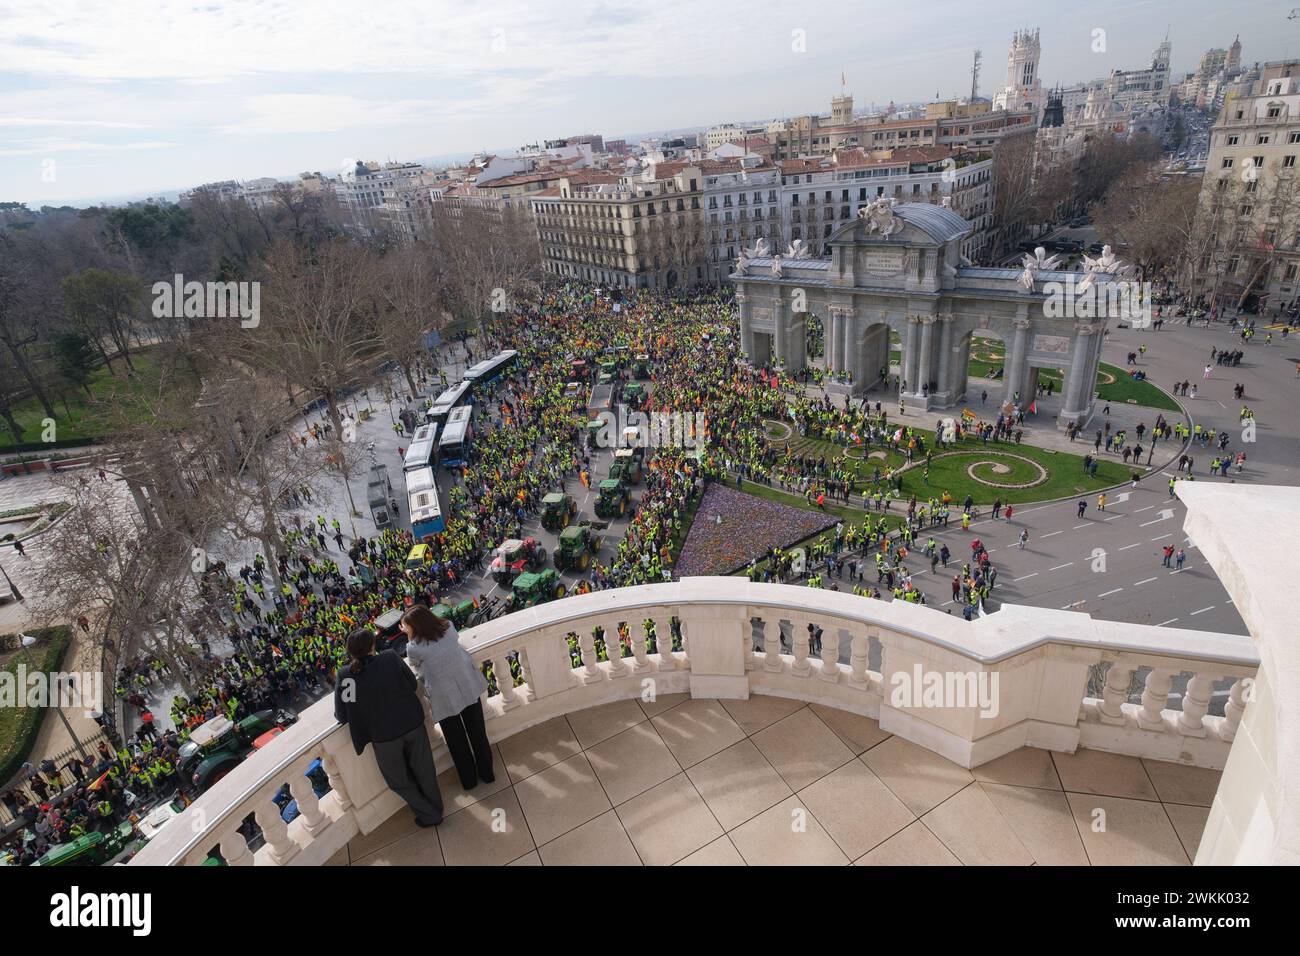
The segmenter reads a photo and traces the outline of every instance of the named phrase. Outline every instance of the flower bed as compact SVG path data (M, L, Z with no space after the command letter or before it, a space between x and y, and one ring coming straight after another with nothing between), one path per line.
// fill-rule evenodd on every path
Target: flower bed
M760 558L771 546L787 547L836 524L839 519L834 515L794 507L745 493L713 482L705 492L675 567L676 577L730 574L746 566L753 559Z

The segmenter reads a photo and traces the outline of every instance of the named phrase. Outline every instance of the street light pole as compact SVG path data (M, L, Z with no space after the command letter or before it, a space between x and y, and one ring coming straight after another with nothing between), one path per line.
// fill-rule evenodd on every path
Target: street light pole
M58 702L59 689L55 687L55 700L52 706L58 714L75 745L83 758L88 756L86 749L72 727ZM29 635L23 634L20 638L20 645L29 665L33 671L39 671L39 668L32 657L29 648L37 643L37 639Z

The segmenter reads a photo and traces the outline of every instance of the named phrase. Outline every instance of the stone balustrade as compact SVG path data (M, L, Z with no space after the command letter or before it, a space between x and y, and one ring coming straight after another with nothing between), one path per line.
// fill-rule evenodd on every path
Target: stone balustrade
M728 577L703 577L585 594L523 610L463 632L459 639L480 665L491 662L494 685L485 703L489 736L497 741L557 716L623 699L687 692L694 697L741 699L758 693L817 703L876 719L884 729L970 769L1024 746L1071 752L1081 747L1222 770L1260 660L1249 637L1091 620L1087 614L1010 605L974 622L906 602L886 603L835 592ZM323 864L358 834L371 832L403 805L383 783L370 748L358 757L328 698L305 710L298 722L219 782L134 858L133 865L198 865L216 850L231 864ZM272 799L285 783L297 799L300 815L286 826ZM320 756L332 790L318 799L303 773ZM1214 684L1231 688L1221 716L1209 716ZM450 765L439 731L427 723L438 764ZM1186 678L1181 708L1169 707L1174 678ZM250 814L263 833L252 851L248 842ZM1135 691L1135 675L1145 678L1139 700Z

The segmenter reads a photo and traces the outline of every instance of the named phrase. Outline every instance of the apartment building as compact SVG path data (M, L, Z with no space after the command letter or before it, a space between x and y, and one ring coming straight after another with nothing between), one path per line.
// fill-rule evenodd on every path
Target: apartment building
M752 245L758 238L766 238L774 249L783 249L781 201L781 172L776 166L750 153L747 157L718 161L702 160L704 226L707 249L707 281L717 285L727 282L742 247Z
M650 165L623 174L612 182L581 182L576 177L563 176L556 185L529 196L546 272L554 277L579 279L611 287L665 289L708 282L703 217L703 171L699 165L678 161Z
M975 224L975 229L963 244L962 253L975 260L985 252L993 220L992 153L960 151L941 146L872 150L851 149L836 153L833 157L790 160L780 163L782 235L787 242L804 239L816 254L824 254L826 242L838 226L857 216L859 207L883 197L904 202L942 202L946 197L956 211Z
M1200 199L1200 233L1205 245L1193 249L1192 275L1200 291L1225 304L1270 308L1291 304L1300 292L1300 181L1296 173L1300 158L1300 59L1265 64L1251 93L1228 101L1211 131L1209 152Z

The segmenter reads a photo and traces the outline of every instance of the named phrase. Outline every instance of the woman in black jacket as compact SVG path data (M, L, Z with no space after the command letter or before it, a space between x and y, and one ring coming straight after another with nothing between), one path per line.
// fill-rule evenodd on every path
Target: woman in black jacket
M442 822L443 806L428 735L424 727L424 712L417 694L417 681L407 664L390 649L374 654L375 633L363 627L352 632L346 641L350 662L338 672L335 689L335 714L340 723L348 724L356 753L360 755L368 743L372 745L380 771L389 787L412 807L419 827L437 826Z

